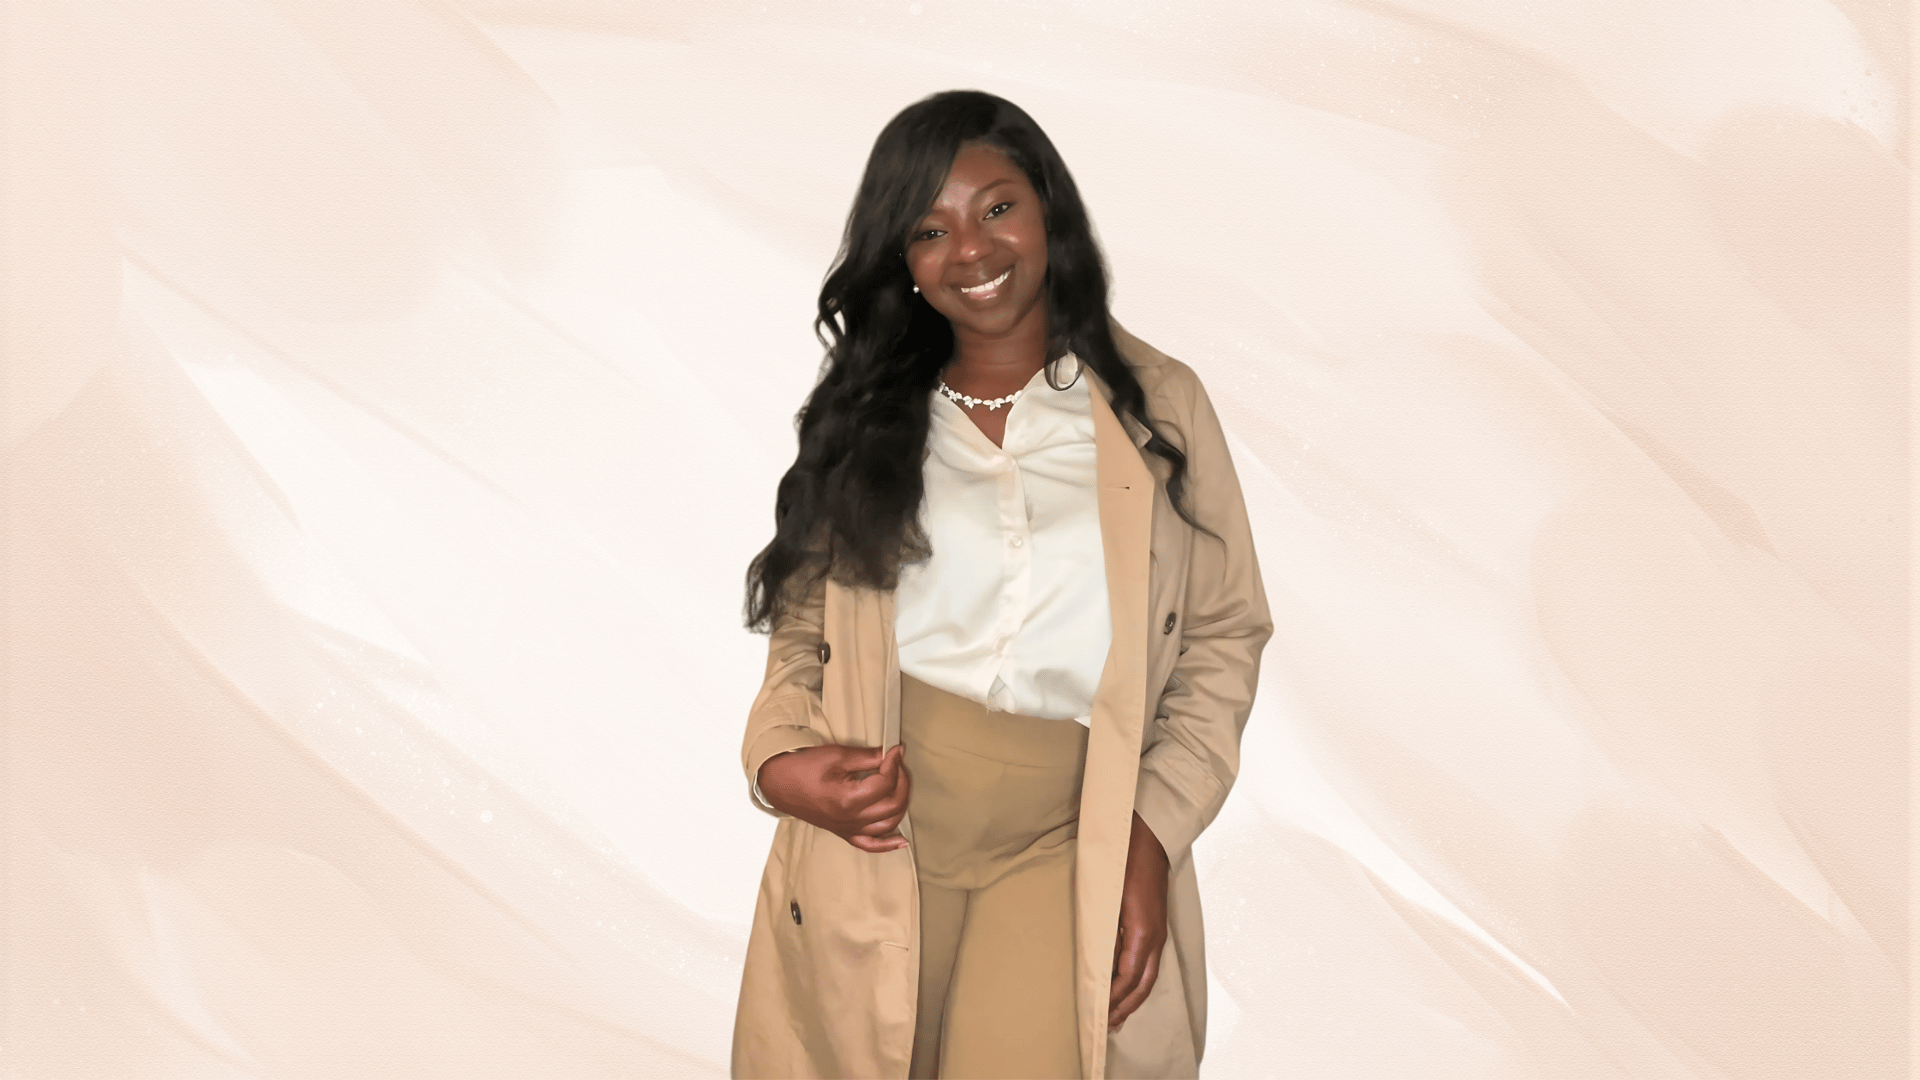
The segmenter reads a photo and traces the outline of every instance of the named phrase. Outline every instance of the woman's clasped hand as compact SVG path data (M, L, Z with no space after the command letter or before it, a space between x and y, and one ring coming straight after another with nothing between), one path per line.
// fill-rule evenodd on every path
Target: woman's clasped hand
M761 794L776 810L840 836L859 850L876 853L898 850L909 843L897 830L910 802L911 778L903 760L904 748L898 744L885 751L872 747L827 744L776 755L763 764L758 775ZM1159 842L1135 813L1127 861L1109 1004L1109 1024L1116 1029L1142 1004L1158 979L1160 956L1168 931L1166 912L1168 859Z
M903 759L904 748L898 744L885 751L875 747L826 744L769 757L759 770L759 788L767 803L783 813L837 835L859 850L875 853L895 850L908 845L897 829L908 808L911 781Z

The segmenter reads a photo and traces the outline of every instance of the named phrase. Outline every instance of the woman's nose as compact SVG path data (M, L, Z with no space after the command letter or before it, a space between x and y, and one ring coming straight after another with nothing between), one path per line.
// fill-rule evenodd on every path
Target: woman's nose
M974 226L968 226L956 231L954 254L957 262L974 262L984 257L992 247L991 243L984 230Z

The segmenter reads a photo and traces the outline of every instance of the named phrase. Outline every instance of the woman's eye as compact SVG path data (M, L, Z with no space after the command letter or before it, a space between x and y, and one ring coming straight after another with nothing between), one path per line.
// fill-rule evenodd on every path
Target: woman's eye
M914 238L915 242L934 239L944 234L942 230L932 229L928 229L916 234Z
M989 211L987 216L991 217L1000 215L1012 207L1012 202L1003 202L992 207Z

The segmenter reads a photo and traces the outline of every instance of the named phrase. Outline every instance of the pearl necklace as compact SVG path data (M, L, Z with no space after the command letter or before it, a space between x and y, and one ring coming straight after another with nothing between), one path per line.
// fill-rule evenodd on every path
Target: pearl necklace
M1011 406L1022 394L1024 390L1017 390L1010 394L1000 398L990 400L977 398L954 391L941 378L938 388L940 393L957 404L967 407L985 406L991 412L1002 406Z

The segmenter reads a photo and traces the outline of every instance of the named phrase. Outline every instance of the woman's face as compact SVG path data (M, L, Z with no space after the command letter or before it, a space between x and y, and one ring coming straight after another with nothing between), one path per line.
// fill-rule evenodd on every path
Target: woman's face
M1041 201L1021 169L996 147L968 143L957 152L941 192L919 223L904 252L914 281L929 304L950 320L958 339L996 338L1037 330L1044 337L1046 312L1044 286L1047 267L1047 243Z

